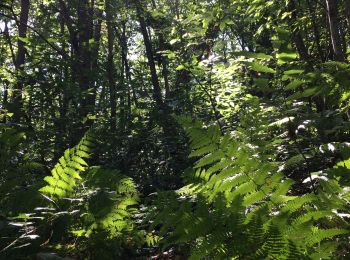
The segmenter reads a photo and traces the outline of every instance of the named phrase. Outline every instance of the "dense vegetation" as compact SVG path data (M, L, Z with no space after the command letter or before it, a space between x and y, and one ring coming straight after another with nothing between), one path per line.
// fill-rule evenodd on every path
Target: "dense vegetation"
M350 259L350 45L350 1L346 0L150 0L1 0L0 6L0 259L189 259Z

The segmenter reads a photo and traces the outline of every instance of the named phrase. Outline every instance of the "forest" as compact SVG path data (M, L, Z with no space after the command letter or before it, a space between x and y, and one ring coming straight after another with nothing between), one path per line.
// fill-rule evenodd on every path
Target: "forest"
M293 259L297 260L350 259L350 0L0 0L0 260L28 260L191 259Z

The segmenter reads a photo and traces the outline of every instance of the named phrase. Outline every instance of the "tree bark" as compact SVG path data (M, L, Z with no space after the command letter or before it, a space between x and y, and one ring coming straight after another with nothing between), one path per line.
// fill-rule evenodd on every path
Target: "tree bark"
M300 59L305 61L309 59L309 55L302 36L301 33L298 28L296 29L294 29L292 33L292 38L294 42L300 57ZM292 14L291 15L291 21L290 23L293 27L293 23L294 23L298 20L297 9L296 5L294 0L291 0L289 3L289 10Z
M124 34L121 34L119 38L121 47L122 49L122 61L124 64L125 74L128 86L128 88L131 88L132 95L135 106L138 107L138 102L137 98L136 91L132 83L132 80L130 67L127 56L128 56L128 49L126 33ZM126 32L125 23L123 25L123 30ZM129 90L128 90L129 92L131 91Z
M120 130L121 132L125 132L126 123L127 119L127 110L125 106L125 94L129 95L129 91L125 91L127 90L126 83L127 82L126 78L125 67L125 63L121 61L120 72L120 78L119 82L120 90L119 88L120 112L120 117L119 124ZM121 36L122 38L126 39L126 27L125 20L122 25L122 29ZM124 51L122 47L121 50L121 59L123 60Z
M345 0L345 11L347 23L348 29L349 38L350 36L350 2L349 0Z
M10 35L8 27L8 23L6 20L4 23L4 35L7 42L9 46L12 60L13 64L16 65L16 57L13 46Z
M91 46L92 51L91 56L92 54L91 69L90 67L91 73L91 84L90 88L92 88L91 93L91 94L87 96L87 103L92 105L90 113L91 111L92 113L95 109L95 105L97 92L97 77L99 73L99 69L98 62L100 45L101 35L102 16L102 12L101 10L97 10L96 12L96 16L97 20L93 30L93 36L94 42L92 48Z
M92 54L90 46L90 39L93 39L93 26L91 12L89 5L89 0L80 0L78 7L78 26L79 48L76 72L77 74L77 79L79 87L81 93L80 108L80 117L82 118L86 117L89 113L93 111L94 105L95 104L91 104L89 96L92 93L89 93L91 86L91 72Z
M108 80L110 99L110 111L111 109L110 118L110 128L112 132L116 132L116 95L115 74L115 67L113 58L114 56L114 39L115 37L113 29L112 20L113 19L112 15L112 11L111 0L106 0L105 4L107 29L108 47L107 68Z
M70 38L70 42L72 46L72 50L76 53L78 52L79 45L78 42L77 33L73 26L74 23L70 16L68 7L64 1L65 0L59 0L60 9L60 13L68 29Z
M153 87L153 97L158 107L162 108L164 104L162 98L160 85L156 69L153 52L152 45L147 29L147 26L144 17L143 9L139 0L136 0L136 6L137 16L139 20L141 32L143 36L145 48L146 48L146 55L148 60L148 64L150 69L151 75L151 79Z
M162 67L162 74L164 81L165 93L165 97L166 99L169 98L170 92L170 88L168 76L168 62L167 57L163 56L165 55L160 54L159 57L160 63ZM165 41L164 36L161 30L161 26L158 26L158 27L156 31L157 38L158 36L159 51L162 52L166 50L165 45ZM152 1L152 5L155 11L157 9L156 2L153 0Z
M317 18L314 10L317 10L318 6L318 5L317 1L313 7L310 1L310 0L307 0L307 2L311 19L313 30L314 31L315 43L317 47L317 50L319 58L323 63L325 60L325 56L322 49L321 43L321 39L320 32L319 28L317 24Z
M337 8L338 0L326 0L327 14L329 25L329 26L331 37L332 46L334 54L334 59L338 61L344 61L344 56L343 49L341 43L340 29L339 25L338 16L338 12Z
M15 62L15 66L17 74L17 83L15 84L15 88L13 92L13 96L14 114L13 118L15 122L19 123L23 114L23 104L22 95L23 87L22 76L24 71L25 57L26 50L25 49L25 42L20 39L21 38L26 38L27 34L27 27L29 14L30 4L30 0L21 0L21 7L20 18L18 26L18 34L19 38L18 43L18 48Z

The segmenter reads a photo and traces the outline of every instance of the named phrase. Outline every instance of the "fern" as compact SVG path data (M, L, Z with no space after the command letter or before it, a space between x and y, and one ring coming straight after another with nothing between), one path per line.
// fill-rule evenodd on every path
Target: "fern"
M47 184L46 186L40 189L43 194L50 197L50 202L55 202L55 205L60 205L60 212L55 211L54 218L66 218L67 227L66 230L72 235L80 239L81 243L90 244L102 243L117 241L124 244L129 239L134 239L138 241L143 241L147 239L135 228L135 216L138 212L137 208L139 200L139 196L136 185L132 179L122 174L117 169L111 169L99 166L89 166L87 160L91 155L97 143L91 133L87 133L82 139L74 148L66 150L55 166L51 171L52 175L44 178ZM70 218L70 212L79 212L79 217ZM64 203L67 199L70 203Z
M52 175L44 178L44 180L48 185L42 187L39 191L53 198L57 199L61 199L68 196L72 195L76 186L78 182L82 180L80 174L85 171L88 165L85 159L89 158L93 148L94 144L93 138L88 132L82 139L74 148L68 149L65 151L63 156L59 160L59 161L52 170L51 173Z
M161 225L160 235L165 236L164 245L193 242L192 259L199 259L209 256L220 258L234 257L247 258L257 258L266 257L274 259L307 259L309 254L323 253L329 256L329 250L319 251L320 246L337 237L348 233L347 229L335 227L331 220L335 218L331 204L325 204L326 197L312 193L293 196L289 194L293 185L294 181L285 177L278 169L278 164L267 161L263 154L259 154L259 147L246 143L241 142L229 134L222 136L217 126L211 126L205 130L201 122L192 123L189 118L179 118L190 138L192 150L190 157L200 157L194 164L193 177L188 185L177 191L181 198L171 197L171 201L163 202L162 206L155 209L161 212L155 219L155 226ZM329 228L320 228L326 224Z
M91 189L93 192L96 188L101 190L92 194L88 200L89 209L88 213L89 217L87 221L93 223L86 227L86 234L90 234L96 231L103 230L108 233L110 237L120 236L125 232L133 231L134 225L132 219L133 214L137 213L136 205L138 204L138 192L135 184L132 179L121 174L116 170L99 167L94 167L86 173L86 189Z

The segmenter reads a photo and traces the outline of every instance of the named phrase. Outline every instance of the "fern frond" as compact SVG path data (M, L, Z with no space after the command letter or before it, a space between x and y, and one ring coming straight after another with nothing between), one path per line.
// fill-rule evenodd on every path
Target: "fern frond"
M327 211L311 211L304 214L295 219L292 223L293 226L301 225L311 220L317 220L328 216L332 216L334 214L330 211L326 210Z
M281 210L282 213L288 212L291 213L296 211L301 208L304 204L309 203L318 199L317 198L314 194L307 194L302 196L301 196L294 199L286 203L286 204Z
M44 181L48 184L39 190L39 191L49 196L54 199L60 199L64 197L69 197L73 192L77 182L82 179L80 174L85 171L88 165L83 158L89 158L89 154L93 148L94 144L91 137L87 133L82 139L77 146L71 149L67 149L64 154L59 160L59 161L52 170L51 173L52 175L44 178Z
M327 229L320 229L316 227L315 226L306 239L306 243L310 246L314 245L322 241L322 240L332 238L336 236L341 235L348 234L349 232L348 230L335 228Z
M192 170L193 177L188 179L191 183L174 193L182 197L174 198L168 209L167 201L158 215L153 227L160 225L160 235L164 236L167 244L180 243L193 244L191 259L202 259L206 257L224 259L231 257L236 257L240 259L309 259L309 254L331 256L332 248L325 245L336 236L348 234L348 229L334 228L334 208L346 210L347 206L346 197L350 192L341 189L336 180L319 180L320 191L316 194L312 193L292 196L292 187L295 182L278 170L279 163L271 162L270 158L259 152L263 149L248 143L234 140L229 133L222 137L216 126L210 126L206 130L201 122L192 124L192 120L186 120L185 130L190 138L192 151L191 157L199 157ZM300 156L295 156L286 163L291 167L300 162ZM318 229L322 227L327 225L328 229Z

